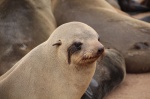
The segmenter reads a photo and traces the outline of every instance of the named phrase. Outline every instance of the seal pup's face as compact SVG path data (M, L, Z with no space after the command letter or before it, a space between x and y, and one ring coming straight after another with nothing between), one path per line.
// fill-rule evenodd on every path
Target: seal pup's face
M67 90L66 87L66 86L63 88L61 89L65 89L60 93L64 92L65 96L69 97L64 99L70 99L70 97L74 97L73 99L80 99L83 94L86 90L92 78L96 68L96 60L101 56L103 56L104 48L104 46L100 43L99 38L99 36L96 31L89 26L83 23L79 22L70 22L65 24L64 24L57 28L51 35L49 39L46 44L48 44L48 49L50 45L54 47L50 47L49 51L47 51L51 56L52 57L50 61L51 65L52 63L52 68L55 68L55 76L62 80L60 84L59 82L59 86L64 86L63 84L64 84L68 86L70 87ZM69 89L69 94L68 92Z
M78 40L73 42L72 43L68 48L67 50L68 54L68 62L70 65L72 61L75 64L81 65L85 65L95 62L98 58L99 56L103 55L102 53L104 52L104 48L102 44L100 43L98 38L96 38L90 39L90 36L89 39L84 40L86 41L82 41Z
M53 44L53 46L57 46L58 50L65 52L65 54L61 53L58 54L62 54L59 56L66 57L66 62L69 64L83 65L87 65L95 62L99 57L99 56L103 56L104 48L104 46L100 43L100 39L98 35L95 30L94 30L90 27L82 23L82 24L79 22L72 22L71 24L69 23L64 27L66 28L61 29L61 27L56 30L63 31L63 33L58 35L57 34L57 39L56 43Z

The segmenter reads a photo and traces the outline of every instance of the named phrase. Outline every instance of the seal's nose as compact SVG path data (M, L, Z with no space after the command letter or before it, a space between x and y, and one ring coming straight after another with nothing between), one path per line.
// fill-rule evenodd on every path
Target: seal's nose
M97 54L101 55L104 51L104 47L99 47L101 48L98 48Z

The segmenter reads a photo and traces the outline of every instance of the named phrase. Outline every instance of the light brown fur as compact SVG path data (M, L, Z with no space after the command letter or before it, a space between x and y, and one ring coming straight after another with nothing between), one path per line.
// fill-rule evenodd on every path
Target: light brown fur
M7 72L5 74L0 77L0 97L3 99L80 99L83 94L88 86L93 75L95 71L97 58L103 54L101 53L97 54L97 49L103 48L103 46L98 40L98 34L91 28L85 24L78 22L72 22L63 25L57 28L51 35L48 40L35 48L31 51L24 57L14 66ZM68 63L67 48L73 43L77 41L78 42L82 42L81 50L72 54L71 56L71 60L70 64ZM80 59L78 59L82 57L84 60Z

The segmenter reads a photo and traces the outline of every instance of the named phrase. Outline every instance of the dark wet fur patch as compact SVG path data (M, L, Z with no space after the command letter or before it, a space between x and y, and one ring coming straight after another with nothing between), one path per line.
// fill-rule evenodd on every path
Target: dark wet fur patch
M71 58L72 54L82 49L81 48L82 43L80 42L76 42L74 43L69 47L67 51L68 53L68 61L69 65L71 62Z

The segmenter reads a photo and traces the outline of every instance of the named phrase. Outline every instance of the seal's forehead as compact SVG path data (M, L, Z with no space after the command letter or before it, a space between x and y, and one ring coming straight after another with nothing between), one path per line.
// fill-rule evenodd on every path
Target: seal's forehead
M74 29L74 32L72 32L72 35L69 35L75 38L97 38L98 36L98 34L94 31L92 31L88 29L84 29L80 30L81 29L77 30L79 29Z
M96 31L94 29L87 25L83 23L79 22L72 22L64 24L57 28L54 34L58 37L56 38L63 38L61 37L65 38L63 37L70 38L82 37L86 38L91 37L89 38L94 37L98 37L98 35Z

